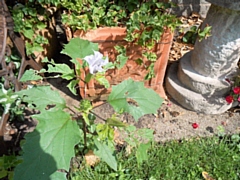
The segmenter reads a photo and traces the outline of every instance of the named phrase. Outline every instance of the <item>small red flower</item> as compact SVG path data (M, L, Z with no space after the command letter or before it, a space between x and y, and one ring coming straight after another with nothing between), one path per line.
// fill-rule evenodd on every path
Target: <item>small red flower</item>
M240 103L240 97L239 95L238 100Z
M234 94L240 94L240 87L234 87L233 90Z
M192 127L195 129L197 129L199 126L199 124L197 123L192 123Z
M233 96L229 95L230 96L226 96L225 99L229 105L230 104L232 103L234 99Z

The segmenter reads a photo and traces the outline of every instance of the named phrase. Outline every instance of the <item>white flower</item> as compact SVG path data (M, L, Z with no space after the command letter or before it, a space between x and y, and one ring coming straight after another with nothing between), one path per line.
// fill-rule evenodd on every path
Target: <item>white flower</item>
M102 67L109 63L108 57L104 58L103 59L103 55L100 52L96 51L94 51L94 55L91 55L87 56L84 58L83 59L88 62L89 68L91 74L94 74L98 72L102 72L105 70Z

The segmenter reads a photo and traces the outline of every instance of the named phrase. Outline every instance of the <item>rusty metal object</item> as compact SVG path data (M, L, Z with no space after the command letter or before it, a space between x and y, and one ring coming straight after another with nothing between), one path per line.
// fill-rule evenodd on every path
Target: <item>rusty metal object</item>
M14 86L14 90L18 92L21 88L21 85L19 81L19 80L23 74L27 66L30 66L36 70L40 70L42 67L31 58L26 56L25 45L24 41L21 37L14 33L13 28L14 30L14 22L9 11L7 6L4 0L0 0L0 62L1 68L0 73L0 77L4 77L5 82L4 83L4 88L9 90L11 82ZM10 50L7 47L7 37L9 36L20 55L22 59L21 60L21 65L19 71L18 77L15 77L14 72L15 66L13 62L11 62L7 64L5 60L6 50ZM4 154L7 153L6 150L4 140L4 131L7 121L9 117L9 113L3 113L0 123L0 154Z

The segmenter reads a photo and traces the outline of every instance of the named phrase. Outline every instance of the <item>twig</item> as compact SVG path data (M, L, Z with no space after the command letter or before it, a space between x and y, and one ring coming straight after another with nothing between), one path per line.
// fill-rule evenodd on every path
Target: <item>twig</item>
M90 109L90 112L100 119L104 121L105 121L107 120L103 118L98 115L92 111Z

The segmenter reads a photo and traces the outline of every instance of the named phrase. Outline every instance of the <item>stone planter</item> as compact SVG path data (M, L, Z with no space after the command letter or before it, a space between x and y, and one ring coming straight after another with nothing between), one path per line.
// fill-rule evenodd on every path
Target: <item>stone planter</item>
M126 37L126 28L111 27L113 28L100 28L96 30L91 30L85 33L79 30L74 33L74 37L79 37L99 44L99 48L100 52L109 57L109 61L115 61L117 53L114 48L115 45L122 45L127 48L127 55L129 58L127 62L122 69L118 70L119 69L109 70L106 73L106 77L109 81L111 85L115 85L121 82L126 79L131 78L137 81L141 81L145 82L145 86L151 88L157 92L162 98L166 98L165 92L163 88L163 84L165 72L168 60L169 53L172 42L173 34L167 30L162 36L162 42L156 43L152 51L156 52L157 56L157 60L154 67L155 74L156 76L150 80L144 81L145 74L146 76L147 72L143 65L139 65L136 61L138 58L142 57L142 53L143 49L139 46L128 42L123 39ZM100 85L95 81L91 80L88 84L84 84L81 80L79 83L81 97L93 100L105 100L107 94L111 92L111 88L107 89ZM81 74L83 76L80 78L84 79L86 74L87 70L83 70ZM148 60L144 59L142 60L145 62Z
M237 75L237 64L240 58L240 1L232 0L227 1L223 0L206 0L212 4L208 12L207 16L202 25L203 29L207 25L212 26L212 36L200 42L197 40L194 47L194 50L181 58L179 64L174 64L169 70L166 80L166 88L169 94L180 104L184 107L191 110L207 114L218 114L224 112L233 106L233 104L228 104L225 99L225 97L229 92L231 87L226 79L231 79L231 77Z

